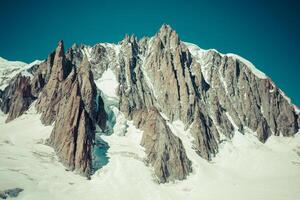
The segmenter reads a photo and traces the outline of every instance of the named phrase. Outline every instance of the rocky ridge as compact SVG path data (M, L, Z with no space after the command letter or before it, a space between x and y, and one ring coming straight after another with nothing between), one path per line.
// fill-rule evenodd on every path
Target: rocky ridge
M83 61L80 66L76 66L66 59L63 42L60 41L55 51L48 56L48 59L43 62L34 70L33 77L31 78L18 74L4 90L2 96L1 107L3 112L8 114L7 123L25 112L33 101L36 100L35 106L38 112L41 113L41 120L44 125L52 125L54 122L54 127L48 142L55 150L62 163L71 170L75 170L89 177L93 173L92 158L92 150L94 143L96 125L105 130L106 120L103 101L95 85L93 76L88 63Z
M186 178L192 170L192 164L185 152L185 148L179 138L173 134L166 121L181 120L190 131L194 139L193 149L204 159L211 160L219 150L219 144L224 140L230 140L238 130L241 134L255 133L259 141L264 142L272 135L292 136L299 131L300 122L299 111L269 77L259 71L250 63L244 59L234 54L222 54L214 50L204 50L192 44L181 41L177 33L169 25L163 25L154 37L145 37L139 40L134 36L126 36L119 44L99 43L92 47L84 45L74 45L65 52L61 41L55 52L51 53L45 61L32 68L33 77L29 78L19 75L12 79L9 84L1 93L1 110L8 114L8 121L12 120L25 112L33 101L37 99L36 104L37 111L41 113L41 121L46 125L55 124L49 142L56 151L62 162L71 169L89 176L93 171L91 150L94 144L95 130L98 125L103 131L106 127L107 114L104 108L105 102L93 81L101 78L103 73L109 69L113 71L119 83L117 92L118 100L117 107L125 115L128 120L133 120L136 126L143 131L143 138L140 144L145 147L148 162L153 168L158 181L162 183Z

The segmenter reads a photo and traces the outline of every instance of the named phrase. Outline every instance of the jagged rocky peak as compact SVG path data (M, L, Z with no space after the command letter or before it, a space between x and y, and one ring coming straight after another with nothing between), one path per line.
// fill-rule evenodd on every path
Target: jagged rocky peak
M36 66L32 72L32 76L25 76L21 73L14 77L1 95L1 110L8 114L8 122L24 113L29 107L33 101L37 99L35 104L37 111L41 113L41 121L46 125L52 125L54 122L54 127L48 142L55 150L62 163L71 170L75 170L84 175L89 176L93 172L92 159L92 150L94 143L96 125L105 130L107 115L104 109L104 103L99 93L95 84L89 61L85 56L78 67L72 58L77 59L76 57L65 56L63 41L59 41L58 45L55 51L48 56L47 60Z
M41 116L42 123L54 126L49 142L54 148L62 162L68 167L88 176L93 172L92 155L91 153L94 143L96 125L105 130L108 117L104 109L105 103L112 105L109 101L104 102L96 86L95 81L100 85L104 74L108 70L114 74L118 83L113 105L129 120L133 120L136 126L144 131L141 144L145 149L148 163L154 168L154 172L160 183L186 178L192 169L192 164L187 156L185 147L169 126L174 120L181 120L193 139L193 148L198 155L207 160L212 160L219 150L219 143L225 140L230 140L237 134L245 134L254 133L261 142L265 142L271 135L293 136L299 131L300 121L299 112L279 88L264 74L258 70L248 61L239 56L232 54L222 54L214 50L204 50L192 44L181 41L177 33L168 25L164 24L153 37L145 37L139 40L133 35L128 35L118 44L100 43L93 46L81 45L74 45L65 52L63 42L59 42L55 51L50 54L47 59L32 70L32 78L13 78L4 91L0 91L0 102L1 108L5 113L9 113L10 119L17 117L26 111L32 102L37 98L36 107Z
M68 49L65 54L67 61L68 59L70 63L71 62L72 65L76 66L80 66L80 64L84 56L84 53L83 55L82 50L86 47L83 45L78 45L75 43L71 46L72 47Z
M180 44L180 40L178 35L175 30L172 29L170 25L164 24L163 24L156 35L156 37L157 37L161 40L163 47L168 48L174 48Z
M96 97L89 93L87 95L84 101L81 94L81 90L87 89L86 93L91 91L90 84L86 81L87 86L83 87L79 80L81 75L76 74L74 69L64 82L63 89L66 93L59 103L59 108L52 133L50 137L49 144L54 147L60 159L66 166L72 170L75 170L87 176L91 174L93 169L92 162L92 148L95 135L94 134L95 127L94 120L92 113L88 112L92 110L91 105L86 103L90 103L93 97L96 102Z
M28 109L31 104L35 99L31 92L30 78L19 74L17 76L12 79L8 87L6 87L2 95L1 109L4 113L8 113L7 117L6 122L9 122L23 114Z
M120 43L121 45L124 44L133 43L137 43L137 38L134 34L130 35L126 34L124 38Z
M124 76L127 81L120 84L121 95L125 94L125 99L130 99L133 92L137 93L131 101L121 101L121 109L126 113L130 112L134 107L148 107L153 105L166 115L171 121L181 119L188 128L192 123L196 128L192 132L195 139L195 147L200 156L209 159L217 153L220 134L229 139L234 136L235 131L244 132L249 129L257 134L259 140L265 142L271 134L289 136L295 134L298 130L298 116L295 112L293 107L280 92L265 87L265 83L268 79L251 64L240 57L230 54L221 54L214 50L204 50L199 48L195 51L194 46L181 42L177 34L167 25L163 25L157 34L151 39L146 38L139 42L140 45L146 45L146 49L142 55L137 55L133 52L127 55L129 64ZM125 88L131 92L129 96L121 91ZM141 62L134 62L137 57L141 58ZM124 105L129 108L123 110ZM195 111L199 110L200 114Z
M143 137L141 143L141 145L145 147L145 149L147 156L147 161L153 166L155 174L157 177L159 182L163 183L176 180L180 180L185 179L187 175L192 171L191 162L188 158L186 154L185 150L181 141L178 137L174 135L168 126L166 121L161 115L155 107L153 107L146 110L142 110L135 114L134 121L137 127L144 131Z
M59 104L58 103L62 98L64 94L62 92L62 86L61 82L65 79L68 74L70 70L66 64L67 64L65 55L63 41L59 41L58 45L55 51L53 63L50 63L51 72L49 76L49 79L45 87L41 92L37 101L36 106L38 112L41 112L41 120L44 124L49 125L50 125L54 122L58 109Z
M62 40L58 42L58 45L55 51L55 54L53 66L51 76L52 79L58 79L58 81L63 81L67 76L71 69L71 68L67 63L65 55L64 46L63 41Z
M187 49L181 45L178 35L168 25L163 25L159 32L156 35L150 42L149 49L143 63L143 75L149 78L148 83L157 102L157 106L172 120L181 119L185 121L189 121L191 116L187 116L187 112L191 112L190 103L194 101L195 93L195 89L191 80L190 68L192 59ZM173 101L172 105L168 104Z
M95 129L98 124L104 130L107 116L104 109L103 101L98 94L97 90L88 60L85 56L79 67L70 65L71 61L66 59L63 49L63 43L59 42L56 52L49 80L42 91L38 99L36 106L39 112L42 112L41 119L45 124L52 124L54 121L54 127L49 140L49 144L54 148L62 162L69 168L77 171L87 176L91 174L93 170L91 150L94 144L95 133Z
M274 84L270 84L270 79L260 72L248 61L238 56L231 54L223 55L215 51L208 59L203 53L192 52L194 57L198 55L198 61L211 88L206 92L213 98L218 97L220 106L226 110L226 114L232 118L232 122L242 130L244 127L249 128L258 134L258 138L264 143L271 134L280 135L294 135L298 130L296 120L298 117L294 110L294 106L289 102L287 100L283 94ZM282 119L278 118L279 114L290 121L289 123ZM269 116L271 113L272 117Z
M180 59L181 54L176 54L176 47L171 51L167 50L172 48L168 46L161 48L161 44L166 45L170 39L164 38L164 33L160 33L162 38L167 43L163 44L159 34L151 39L144 38L142 41L138 41L132 37L126 37L122 42L120 61L120 66L118 74L120 84L118 92L120 97L119 104L119 109L130 119L134 119L138 125L141 121L146 124L138 126L144 131L142 145L146 147L146 151L149 162L154 168L154 172L160 182L167 182L172 180L185 178L191 172L191 165L188 158L185 154L185 150L180 139L175 136L167 126L165 121L158 112L160 111L165 112L169 118L179 118L180 108L180 99L178 91L177 76L181 77L183 67L178 64L188 59ZM174 69L173 62L177 62L177 66L181 69ZM176 107L171 107L170 102L177 105L178 110L174 109ZM151 136L160 138L151 142ZM165 138L174 138L170 142ZM169 154L173 159L167 159ZM154 130L149 127L157 126ZM182 155L182 160L177 160ZM176 167L177 164L184 167ZM167 146L166 150L162 146ZM173 60L173 54L176 57ZM169 35L173 37L173 33ZM151 114L147 115L148 111ZM166 38L168 36L166 31ZM140 46L144 44L147 46Z

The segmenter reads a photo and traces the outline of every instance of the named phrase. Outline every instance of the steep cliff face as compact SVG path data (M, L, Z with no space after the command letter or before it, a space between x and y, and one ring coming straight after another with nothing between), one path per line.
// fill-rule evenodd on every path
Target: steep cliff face
M161 184L169 181L180 180L184 179L188 174L192 171L191 162L187 157L186 153L181 140L172 133L165 120L161 115L156 108L151 108L148 110L140 111L134 115L134 121L137 127L144 131L142 139L141 144L145 149L147 156L147 161L153 166L155 174Z
M62 162L72 170L76 170L88 176L92 173L92 164L91 166L92 159L91 154L91 150L95 136L93 132L95 128L93 123L87 112L84 107L84 103L81 97L80 86L78 80L74 71L73 71L63 84L62 89L66 92L64 96L58 104L58 110L57 115L55 121L54 128L51 134L49 142L51 146L53 146Z
M31 104L37 97L32 93L33 90L31 82L36 70L41 62L42 61L35 61L29 64L14 61L14 62L10 61L0 58L0 102L0 108L4 113L8 114L6 122L8 122L16 118L24 113L28 109ZM3 91L1 90L3 87Z
M89 176L93 171L91 150L94 144L95 133L96 125L105 130L107 116L104 107L103 101L97 90L89 64L86 59L80 60L80 65L78 66L66 58L62 41L60 41L55 51L48 56L47 60L31 68L30 67L31 76L26 76L22 73L17 74L1 94L1 109L4 113L8 113L7 122L10 121L24 113L29 107L33 101L37 99L35 106L37 111L41 113L41 121L46 125L50 125L54 123L54 127L48 142L55 150L61 161L71 170L75 170L84 175Z
M63 92L62 84L71 70L71 66L68 66L65 57L64 51L64 47L62 41L60 41L56 50L52 66L51 67L51 72L47 83L41 93L37 101L36 106L38 112L41 112L41 121L46 125L50 125L54 122L57 115L60 100L62 99L65 94Z
M272 135L292 136L299 131L300 122L299 111L269 77L258 70L248 61L234 54L222 54L214 50L204 50L192 44L181 41L177 33L169 25L163 25L157 33L152 38L145 37L139 40L133 36L126 36L119 44L99 43L92 47L84 45L73 45L65 54L63 43L59 42L58 47L45 61L30 69L31 78L21 75L14 77L4 91L0 90L1 104L1 110L8 114L8 121L17 117L27 110L30 104L36 99L36 107L41 116L41 121L46 125L55 125L48 143L53 146L62 162L71 169L89 176L93 171L91 150L94 142L96 125L105 130L107 115L104 108L104 102L94 82L102 78L103 74L108 70L114 73L118 82L117 90L114 98L114 104L105 102L118 108L128 120L133 120L136 126L143 131L143 138L141 144L145 149L148 163L153 167L156 176L161 183L186 178L192 170L192 164L180 139L172 133L166 120L172 121L181 120L189 131L193 139L193 148L203 159L210 160L219 152L219 144L224 140L231 140L237 131L245 135L249 132L256 134L258 140L264 143Z
M95 132L97 124L103 129L105 128L106 116L102 99L98 94L97 90L89 64L85 57L79 66L72 65L66 58L64 52L63 43L60 41L56 50L49 80L41 92L37 101L36 106L37 110L41 113L41 119L44 124L48 125L54 123L54 127L49 140L49 144L53 146L62 162L72 170L75 170L87 176L89 176L93 171L91 150L94 144Z
M31 91L30 78L19 74L11 80L8 87L5 88L2 95L1 109L4 113L8 113L8 118L7 116L6 122L8 122L16 118L24 113L35 99L35 98L31 93Z
M291 103L269 78L259 71L249 62L236 55L230 54L225 55L213 50L203 50L192 44L182 42L176 32L169 25L163 25L155 36L149 38L145 37L140 40L133 36L126 36L118 45L98 44L93 47L83 47L82 53L89 57L95 77L100 77L107 68L112 68L119 80L119 109L130 119L136 119L138 113L148 110L154 107L160 112L167 116L170 121L179 120L183 121L186 127L191 129L191 133L194 139L194 149L202 157L210 161L218 151L219 143L223 140L230 140L234 135L236 131L246 134L250 131L254 132L262 143L271 135L293 136L299 129L298 121L299 117ZM158 173L161 167L155 167L156 175L163 181L164 176ZM190 170L183 170L186 176ZM144 134L151 134L147 129ZM149 152L148 159L152 160ZM155 162L150 162L153 166Z
M284 95L267 76L255 69L252 64L240 57L232 54L223 55L213 50L203 51L198 48L195 50L195 46L189 45L190 50L194 53L194 57L198 56L197 58L201 68L204 72L209 89L204 93L207 99L205 105L209 111L215 113L217 108L222 108L221 115L224 113L233 126L237 126L242 133L245 126L256 133L260 141L265 142L271 134L277 135L290 136L294 135L298 130L297 114L294 107ZM223 125L218 122L217 118L220 114L213 117L218 126ZM228 129L223 130L224 134L228 133ZM195 76L200 76L196 72Z
M249 129L257 134L258 140L265 142L270 135L292 136L299 130L298 115L295 111L294 107L270 79L256 69L252 64L238 56L231 54L224 55L214 50L203 50L193 45L181 42L176 32L167 25L163 25L157 34L151 38L144 38L139 41L134 37L127 37L121 42L120 69L120 88L119 93L121 97L120 110L129 115L135 109L141 109L153 106L166 115L171 121L179 119L183 121L188 129L191 125L193 135L195 139L195 148L199 155L208 160L218 152L218 144L222 135L229 139L233 137L236 129L243 133Z

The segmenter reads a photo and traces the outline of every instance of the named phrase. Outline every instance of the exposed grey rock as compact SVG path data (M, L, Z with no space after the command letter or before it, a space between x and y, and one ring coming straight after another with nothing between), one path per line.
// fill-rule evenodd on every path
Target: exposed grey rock
M0 199L7 199L7 196L4 191L0 191Z
M276 135L291 136L297 132L298 128L296 122L296 115L291 104L284 97L282 93L269 78L262 79L253 74L247 65L238 59L221 55L213 51L212 61L212 67L211 82L210 84L211 88L207 91L208 95L216 94L220 100L219 105L225 109L230 116L232 116L234 121L239 128L246 126L256 132L260 141L265 142L272 132ZM209 101L206 106L210 107L211 101Z
M59 103L65 94L62 91L62 85L64 85L60 83L64 81L71 70L71 66L68 66L65 58L63 42L61 41L60 41L57 48L56 49L53 64L51 67L51 73L49 79L46 86L45 87L41 92L36 104L36 108L38 112L41 112L41 120L45 125L49 125L53 123L57 115Z
M11 120L23 113L34 99L38 98L36 105L37 110L42 114L41 119L45 125L55 124L49 143L54 147L63 163L73 170L77 170L87 175L92 172L91 155L91 149L94 139L94 129L97 124L104 130L107 118L104 108L104 103L97 90L93 80L101 77L105 70L110 69L115 73L119 82L118 95L119 110L129 119L133 119L138 127L144 130L142 145L146 148L147 158L160 182L165 182L185 178L191 170L191 165L180 140L170 130L165 120L159 113L163 113L170 121L181 120L190 131L194 139L194 149L203 158L209 160L218 152L218 147L223 135L228 141L233 137L236 131L246 134L250 130L255 133L261 142L265 142L272 135L294 136L299 130L300 118L293 105L268 77L262 77L253 70L248 62L237 56L230 54L222 54L214 50L201 50L181 41L177 33L169 25L163 25L155 36L150 38L146 37L139 40L134 36L126 36L118 45L105 43L99 43L92 47L85 45L74 45L64 54L63 42L60 42L55 52L51 53L45 61L32 69L33 77L21 84L24 89L16 90L18 81L12 81L8 88L0 93L0 102L1 108L6 114L11 110ZM31 98L25 101L22 94L27 93L29 86ZM22 107L18 103L22 102Z
M36 104L37 111L42 113L41 120L44 124L49 125L54 123L54 128L48 141L51 146L53 146L60 159L69 169L78 171L88 177L93 171L91 150L94 143L96 125L104 130L106 125L106 114L104 108L104 103L96 87L89 63L86 58L76 60L67 60L72 58L69 53L67 59L65 55L63 43L61 40L55 52L50 54L47 60L36 66L31 69L33 74L32 78L24 76L21 73L16 76L1 94L1 110L8 114L7 122L17 117L27 110L32 102L38 97ZM75 65L80 61L80 66Z
M105 129L106 117L103 101L97 91L91 71L87 59L83 59L79 68L73 67L70 73L65 59L62 42L60 42L57 48L49 80L43 89L36 105L39 112L42 112L41 120L46 124L50 124L54 122L54 128L48 141L51 146L53 146L61 161L69 168L88 176L92 173L92 159L91 150L94 142L96 125L99 125L103 129Z
M55 52L51 52L53 53L49 54L47 59L43 62L38 65L34 73L33 73L34 75L31 81L32 93L33 96L38 97L40 93L49 80L54 60L55 54Z
M18 196L20 192L24 191L24 189L20 188L12 188L14 189L9 189L2 191L0 191L0 198L3 199L7 199L9 197L16 197Z
M72 170L77 170L85 175L89 176L92 173L91 168L92 170L91 161L92 161L91 154L91 149L94 141L93 124L87 113L84 108L84 104L80 96L80 91L79 84L77 80L73 81L75 74L72 73L66 81L64 89L69 90L59 104L59 110L55 122L54 128L51 134L49 142L51 146L53 146L57 153L61 161L68 167Z
M8 116L6 120L6 122L8 122L16 118L24 113L35 99L35 98L31 93L31 91L30 78L19 74L13 78L10 82L9 84L2 93L1 96L1 109L3 112L8 114Z
M298 130L300 130L300 115L298 115Z
M19 193L23 191L23 189L21 188L15 188L11 189L5 190L5 194L6 194L10 197L16 197L20 194Z
M165 120L159 113L156 108L151 108L150 110L146 110L135 113L134 117L134 121L137 126L143 130L143 137L141 143L145 148L147 156L147 161L153 166L155 174L157 177L159 182L163 183L176 180L180 180L185 179L188 174L192 171L191 162L187 157L186 153L181 140L172 133Z
M194 141L194 147L197 153L202 157L208 160L211 160L212 155L214 155L218 152L219 134L211 118L205 113L198 109L197 109L194 122L191 125L191 133L195 140Z
M273 88L269 88L265 85L271 80L258 78L243 61L231 56L222 55L214 50L205 51L199 58L191 54L189 46L181 42L176 32L169 25L164 25L153 38L144 38L139 41L133 36L126 36L124 40L120 42L120 51L117 63L121 66L116 72L119 78L120 86L119 90L120 100L120 110L132 119L136 110L155 107L166 115L171 121L179 119L183 121L187 127L191 127L192 133L195 139L195 148L199 155L206 159L210 159L217 153L220 134L224 135L229 139L234 137L235 128L244 134L246 127L257 133L257 138L264 143L271 134L289 136L295 134L298 130L297 116L293 110L292 105L288 102L274 85L274 93L268 92ZM107 47L101 46L101 60L105 60ZM106 69L107 65L98 64L96 68ZM204 61L199 63L199 59Z

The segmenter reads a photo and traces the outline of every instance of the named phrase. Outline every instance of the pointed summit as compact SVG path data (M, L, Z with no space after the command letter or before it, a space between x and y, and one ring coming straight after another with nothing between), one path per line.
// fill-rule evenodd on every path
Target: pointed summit
M52 73L50 78L52 78L56 79L56 78L60 81L64 80L67 76L71 70L70 66L67 65L64 49L64 45L63 40L60 40L58 43L58 45L55 51L54 62L53 61L52 71L56 72L54 73Z
M172 27L169 25L164 23L163 25L162 23L161 29L160 27L159 32L161 32L165 31L169 32L173 31Z
M58 43L58 45L56 49L56 51L55 51L57 56L62 57L64 54L64 45L63 40L60 40Z
M172 29L172 27L171 26L167 24L163 24L159 30L156 35L156 37L160 38L160 39L165 47L174 47L180 44L180 39L176 31Z
M133 43L133 44L137 43L137 38L134 34L130 35L129 34L125 34L125 35L124 39L119 43L124 44Z

